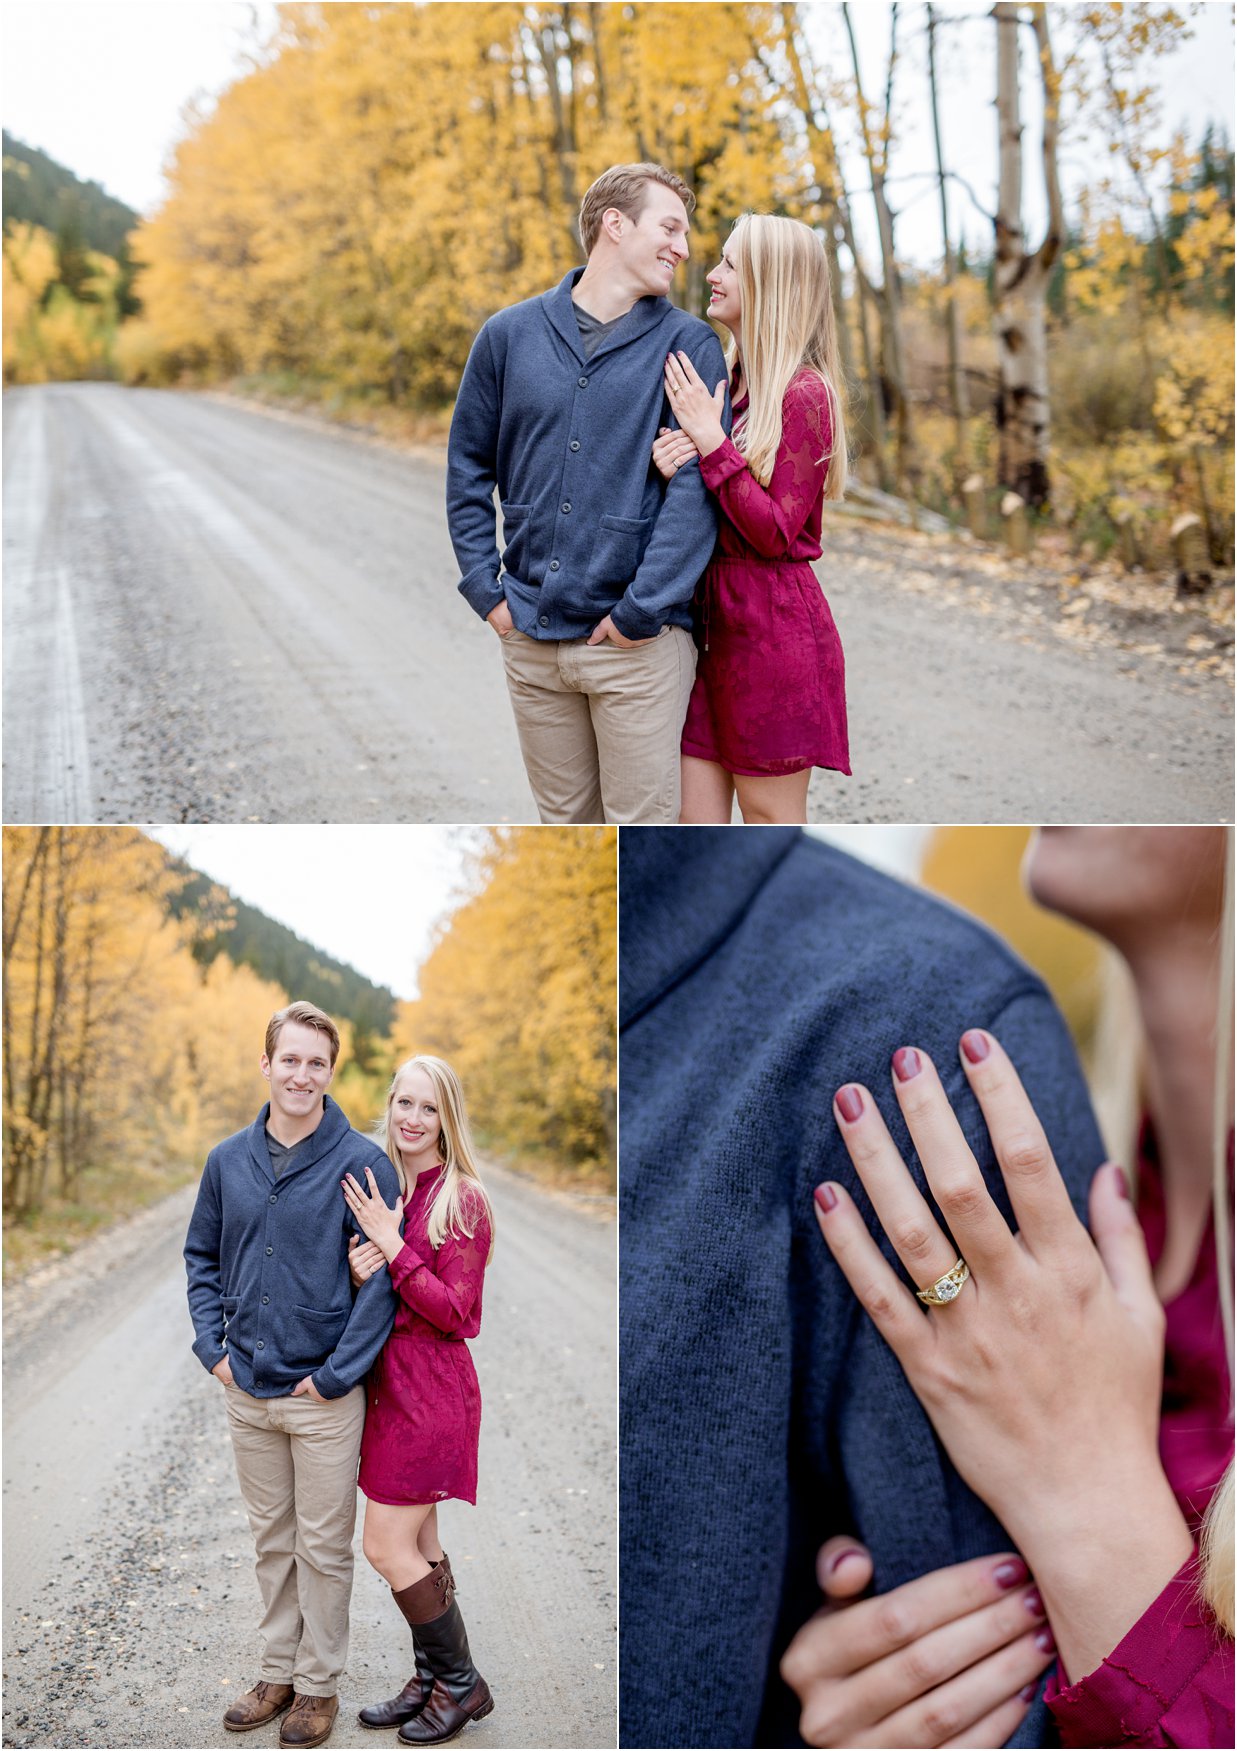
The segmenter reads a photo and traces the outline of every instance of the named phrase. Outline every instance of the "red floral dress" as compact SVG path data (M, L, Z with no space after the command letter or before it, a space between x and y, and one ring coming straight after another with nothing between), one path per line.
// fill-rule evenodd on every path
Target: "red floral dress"
M760 486L730 439L699 461L702 479L719 501L721 515L715 551L696 594L698 667L683 734L682 752L743 776L781 775L819 766L850 774L843 653L838 632L811 563L821 555L821 519L832 434L827 392L816 373L800 372L791 382L784 397L782 439L768 487ZM738 417L747 406L746 396L733 410Z
M404 1245L388 1268L399 1299L394 1328L367 1381L367 1413L361 1447L359 1487L369 1499L392 1505L427 1504L454 1497L475 1504L481 1404L477 1376L465 1340L477 1335L481 1318L483 1276L491 1245L491 1226L483 1205L471 1212L472 1238L447 1237L436 1251L428 1238L428 1215L439 1181L435 1172L420 1175L405 1206Z

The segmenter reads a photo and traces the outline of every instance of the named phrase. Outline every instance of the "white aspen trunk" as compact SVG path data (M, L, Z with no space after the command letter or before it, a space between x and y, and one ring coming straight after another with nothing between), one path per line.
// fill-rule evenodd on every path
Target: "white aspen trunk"
M1026 247L1021 224L1022 130L1019 94L1019 40L1021 5L1002 0L993 7L998 30L997 97L999 132L999 195L995 228L994 315L1000 371L997 411L1000 483L1038 511L1050 504L1049 451L1050 404L1047 365L1046 300L1049 277L1062 241L1063 215L1056 164L1058 93L1044 4L1030 7L1044 89L1043 169L1049 217L1044 239L1034 252Z

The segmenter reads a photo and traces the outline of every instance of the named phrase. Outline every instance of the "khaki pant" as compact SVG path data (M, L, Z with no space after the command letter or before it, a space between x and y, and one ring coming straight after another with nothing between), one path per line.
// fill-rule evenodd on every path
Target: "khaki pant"
M689 631L667 626L656 639L626 650L608 640L595 646L579 641L538 641L516 631L503 639L504 664L526 768L542 823L675 824L680 802L680 740L695 672L696 651Z
M256 1548L256 1573L264 1608L261 1626L264 1648L260 1677L269 1683L292 1684L299 1694L333 1696L346 1661L353 1564L357 1464L366 1403L364 1386L358 1385L342 1398L322 1403L307 1395L258 1400L232 1385L224 1388L238 1478Z

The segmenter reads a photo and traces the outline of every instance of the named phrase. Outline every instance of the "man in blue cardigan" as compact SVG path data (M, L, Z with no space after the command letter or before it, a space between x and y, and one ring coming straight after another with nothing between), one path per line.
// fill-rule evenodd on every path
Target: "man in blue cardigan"
M815 1554L831 1534L853 1532L871 1549L878 1593L944 1566L1009 1547L1000 1526L957 1476L899 1367L830 1258L814 1219L813 1187L833 1178L867 1204L831 1114L834 1090L851 1079L871 1090L921 1189L927 1188L890 1086L890 1054L909 1040L929 1050L990 1188L1009 1218L1008 1200L981 1114L958 1064L957 1041L969 1026L993 1031L1020 1072L1079 1212L1103 1152L1071 1041L1042 982L974 920L792 829L689 828L622 834L620 850L620 1095L622 1746L798 1745L798 1704L777 1673L786 1643L819 1606ZM1037 1699L1012 1742L1043 1744L1048 1715Z
M499 637L526 770L543 822L675 822L679 806L679 743L695 669L690 602L715 540L716 513L695 465L684 466L667 484L651 462L658 427L673 425L662 374L670 351L686 351L707 385L726 383L721 343L708 324L675 308L666 295L678 265L687 258L692 191L658 164L614 166L595 181L582 201L579 224L588 265L568 273L556 289L493 315L475 339L458 392L448 451L447 512L463 596ZM503 517L503 551L496 544L495 489Z
M251 1126L214 1147L208 1157L184 1248L195 1355L223 1387L239 1482L256 1546L264 1652L259 1683L225 1712L224 1728L240 1733L284 1715L279 1743L294 1748L323 1743L338 1712L337 1685L346 1660L358 1454L365 1412L364 1378L392 1328L396 1300L385 1269L367 1280L353 1298L348 1261L350 1238L360 1233L340 1191L342 1178L372 1169L385 1201L392 1206L400 1192L393 1164L379 1148L353 1131L339 1107L326 1095L339 1051L339 1033L331 1018L308 1002L295 1002L270 1018L261 1065L271 1098Z

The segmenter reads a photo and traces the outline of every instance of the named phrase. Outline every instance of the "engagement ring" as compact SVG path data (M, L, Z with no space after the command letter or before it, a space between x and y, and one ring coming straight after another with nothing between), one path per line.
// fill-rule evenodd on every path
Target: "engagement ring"
M918 1298L928 1306L945 1306L956 1297L970 1274L966 1261L959 1257L953 1267L928 1288L916 1291Z

